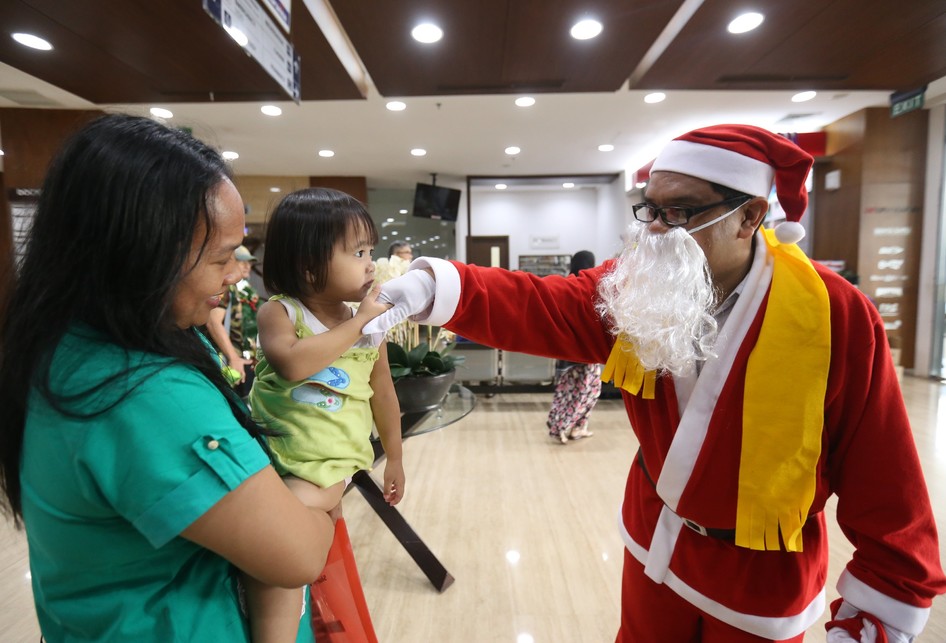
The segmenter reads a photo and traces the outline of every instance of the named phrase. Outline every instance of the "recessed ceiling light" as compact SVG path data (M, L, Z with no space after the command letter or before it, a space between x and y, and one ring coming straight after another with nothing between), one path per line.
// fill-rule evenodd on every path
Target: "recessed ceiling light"
M666 94L662 92L654 92L647 94L644 98L644 102L651 104L662 102L666 99Z
M506 154L512 156L520 153L521 151L520 147L514 146L510 146L504 149Z
M503 183L499 183L495 185L495 189L500 190L505 190L507 187L507 185Z
M47 51L53 48L51 44L44 39L32 34L24 33L12 33L12 38L19 43L23 45L34 49Z
M515 104L520 107L529 107L534 105L536 101L533 97L524 96L516 99Z
M412 240L412 237L410 236L406 236L405 239L405 240L409 241Z
M416 157L421 157L425 156L427 153L426 149L420 148L415 148L410 150L411 155L412 155Z
M270 187L269 191L273 193L277 193L281 192L281 188L277 187Z
M239 46L245 48L248 43L248 38L244 32L238 28L231 26L230 27L224 26L225 31L236 41Z
M327 149L323 149L318 151L318 155L321 157L326 158L330 158L334 156L335 152L331 150Z
M280 107L273 105L264 105L259 109L264 115L271 116L279 116L282 114L282 110Z
M566 189L570 189L575 187L575 184L572 182L563 182L562 187Z
M153 107L149 110L151 115L158 118L169 119L173 117L173 113L169 110L164 108L157 107Z
M599 145L597 149L602 152L609 152L614 150L614 145L608 144L601 144L603 145Z
M408 210L406 209L399 209L399 213L402 214L407 214L408 212Z
M386 108L390 111L402 111L406 109L406 104L401 101L390 101L386 103Z
M398 231L396 230L392 230L391 233L392 236L396 236L398 235Z
M227 160L235 160L239 158L239 153L232 151L222 151L222 157Z
M818 94L814 91L804 91L796 94L791 98L791 102L805 102L814 98Z
M738 16L729 23L727 29L730 33L739 34L747 32L755 29L762 24L764 17L761 13L749 12Z
M433 23L422 23L413 28L411 32L412 37L419 42L427 44L433 43L439 41L443 35L442 29Z
M590 19L586 19L580 21L573 26L570 31L570 35L577 40L585 40L593 38L599 35L603 28L602 24L596 20Z
M386 217L386 222L391 223L395 221L396 220L392 217L388 217L387 219Z

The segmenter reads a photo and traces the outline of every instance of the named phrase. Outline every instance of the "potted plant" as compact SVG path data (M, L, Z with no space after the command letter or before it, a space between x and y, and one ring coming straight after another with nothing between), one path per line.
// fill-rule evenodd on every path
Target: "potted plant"
M455 334L440 328L435 334L432 327L407 319L388 331L387 338L388 357L392 377L402 412L408 413L432 410L441 404L455 378L457 365L462 363L466 357L451 354L455 341ZM381 283L406 272L409 262L394 256L388 259L379 259L376 263L376 280Z
M451 354L452 345L448 345L441 351L431 350L429 342L422 342L408 351L400 344L388 341L387 346L391 373L402 412L415 412L431 410L440 405L447 394L455 378L457 364L462 363L464 357Z

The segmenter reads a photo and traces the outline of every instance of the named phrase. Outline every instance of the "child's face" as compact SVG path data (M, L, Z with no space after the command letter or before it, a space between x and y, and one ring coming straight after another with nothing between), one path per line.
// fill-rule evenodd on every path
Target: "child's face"
M350 229L344 240L336 243L330 263L325 293L344 301L357 302L362 300L368 293L373 285L375 268L372 259L374 247L365 231L358 229Z

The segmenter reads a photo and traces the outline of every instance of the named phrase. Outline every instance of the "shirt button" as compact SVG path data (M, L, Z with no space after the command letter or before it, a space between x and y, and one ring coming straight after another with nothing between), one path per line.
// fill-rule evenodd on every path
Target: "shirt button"
M208 441L207 445L206 445L209 450L215 450L219 447L219 443L216 439Z

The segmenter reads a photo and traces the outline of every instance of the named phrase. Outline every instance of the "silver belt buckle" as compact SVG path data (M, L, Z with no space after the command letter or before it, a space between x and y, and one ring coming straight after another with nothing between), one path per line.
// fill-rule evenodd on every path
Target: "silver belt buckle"
M705 527L688 519L683 518L683 522L685 526L703 536L708 536L708 533Z

